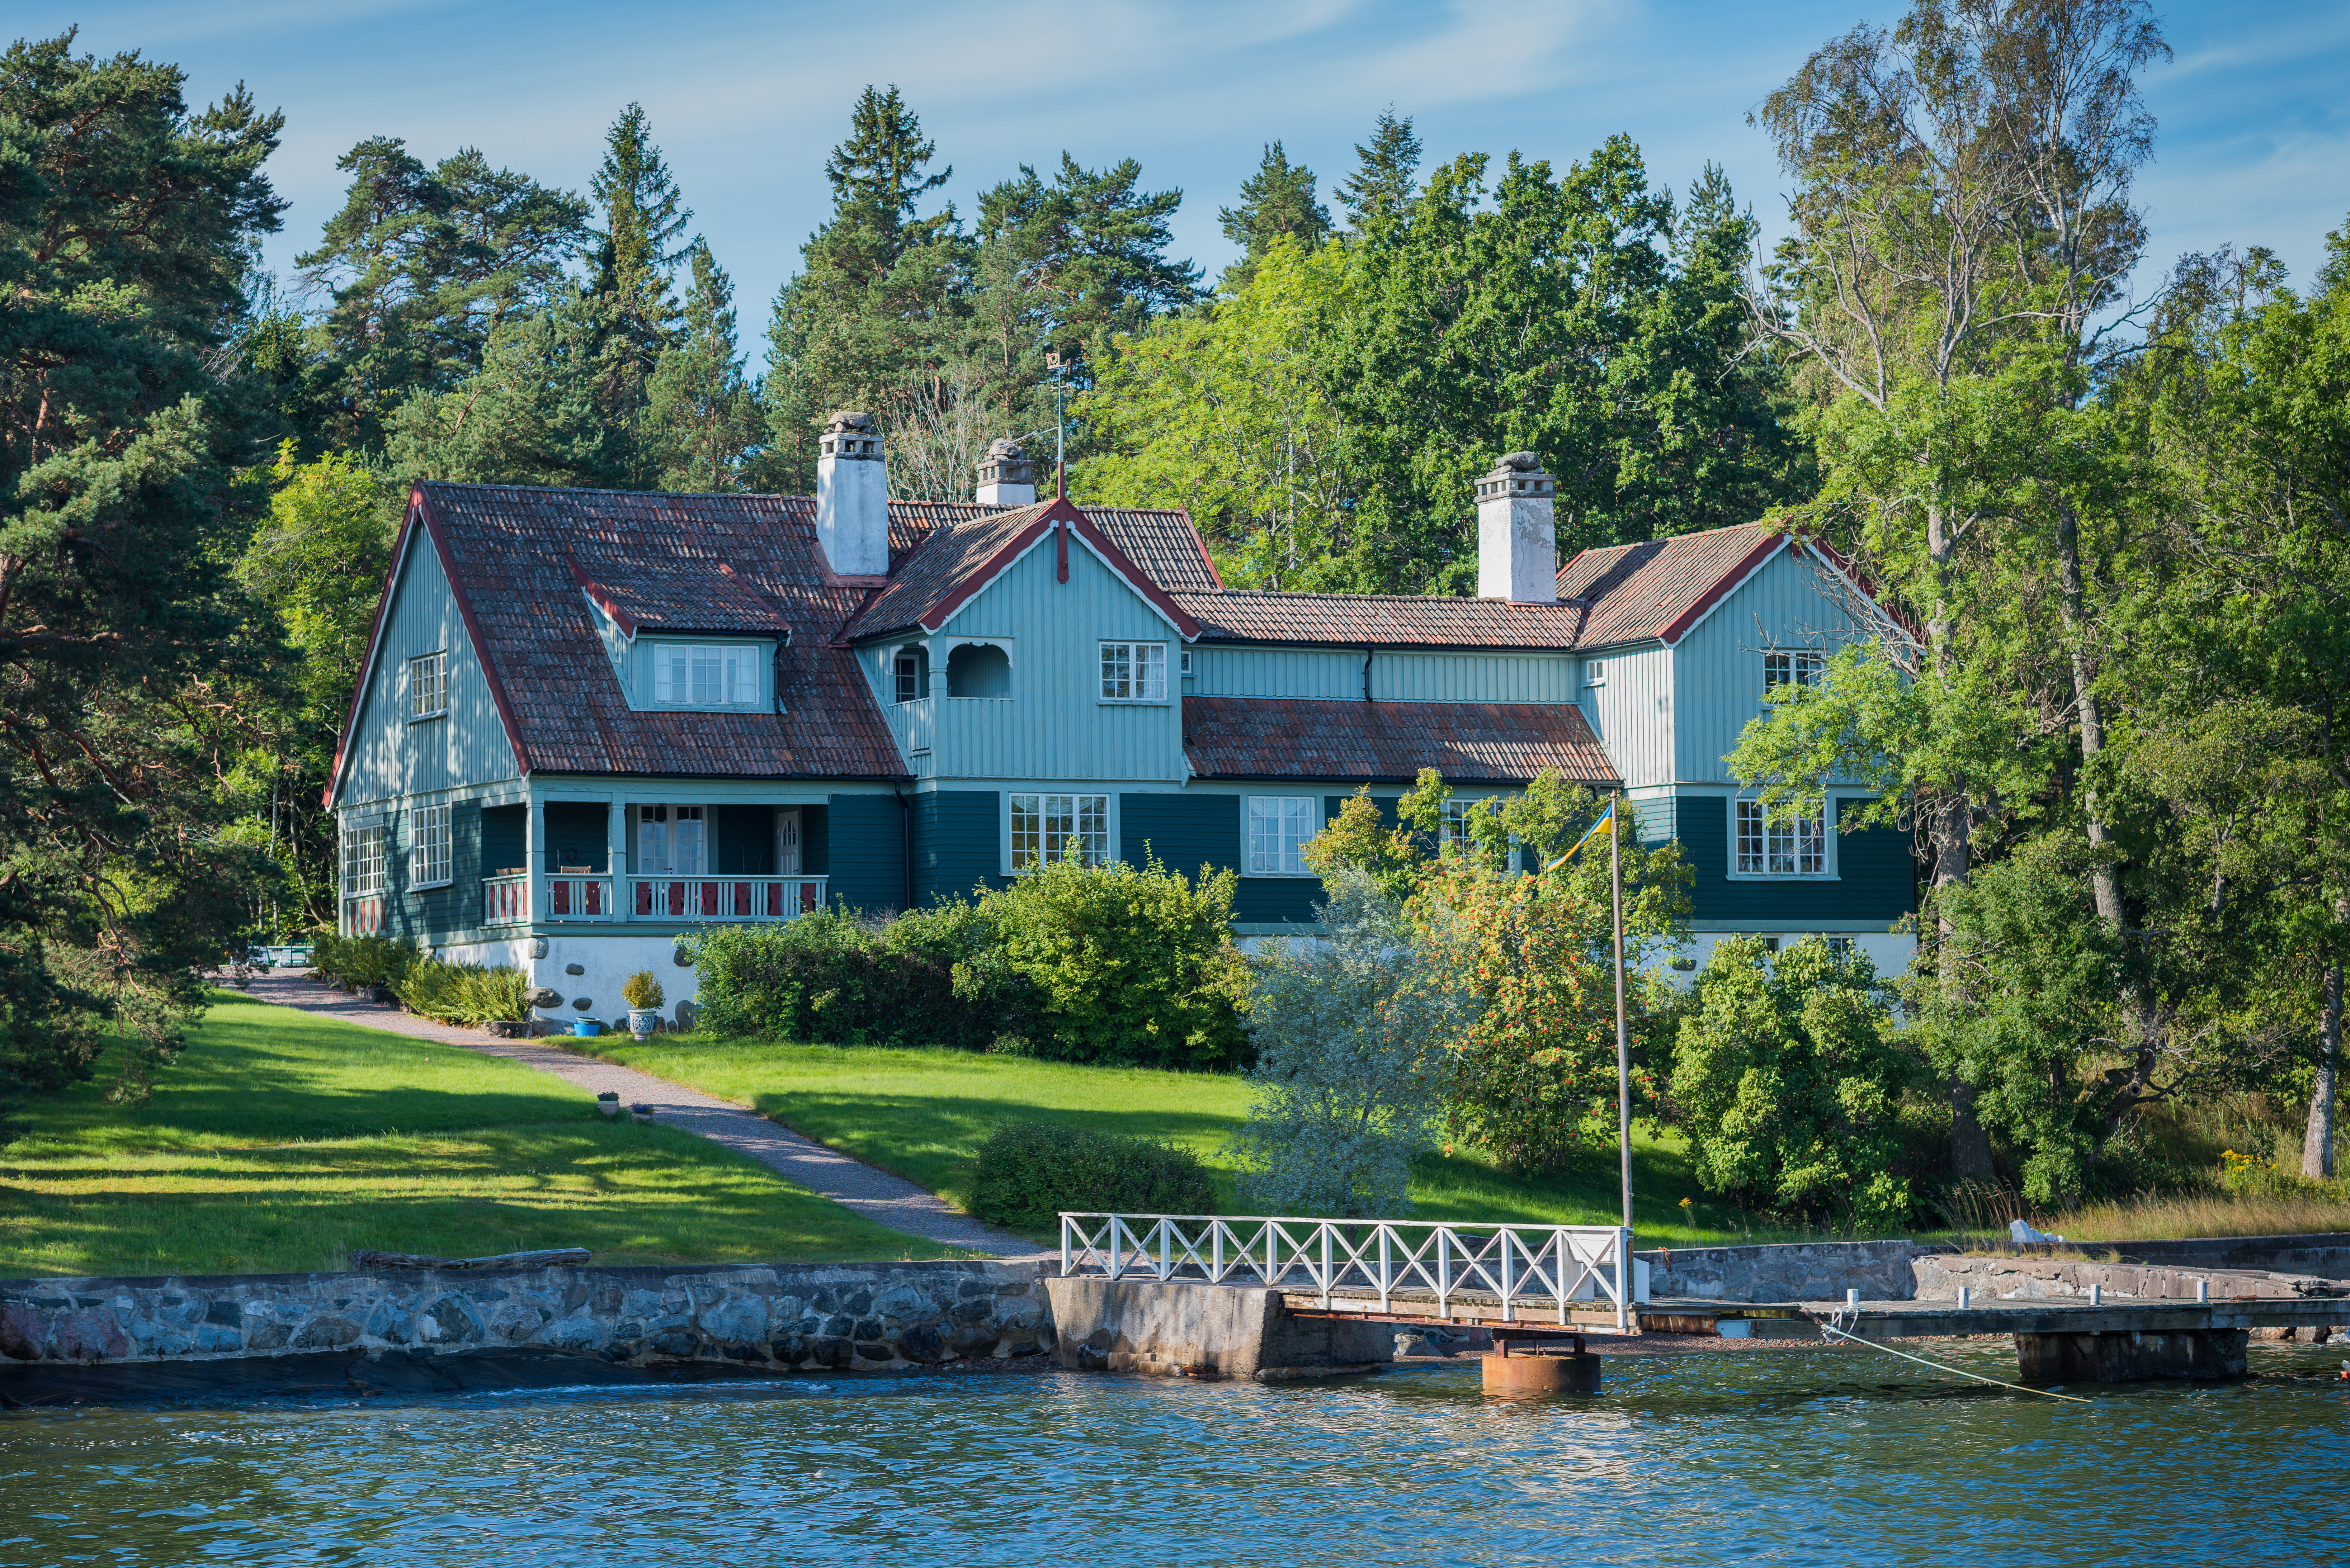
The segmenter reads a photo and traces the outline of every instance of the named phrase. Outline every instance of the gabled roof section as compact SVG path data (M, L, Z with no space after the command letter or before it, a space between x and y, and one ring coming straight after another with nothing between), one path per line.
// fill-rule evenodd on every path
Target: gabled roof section
M1559 569L1556 581L1561 599L1582 599L1589 607L1579 645L1595 648L1655 639L1676 644L1711 608L1789 543L1789 535L1759 523L1701 531L1659 541L1583 551Z
M687 571L649 569L620 563L603 563L592 575L574 558L572 568L582 588L631 640L643 630L678 634L753 635L788 638L791 629L778 605L738 576L722 560L714 572L703 567Z
M1450 783L1525 784L1548 767L1576 782L1611 786L1618 783L1615 767L1574 704L1482 704L1189 696L1183 702L1184 746L1195 775L1209 778L1277 779L1346 784L1410 782L1423 767L1436 767Z
M1583 606L1522 604L1502 599L1381 595L1337 595L1222 589L1177 592L1172 597L1201 622L1203 639L1312 646L1569 649L1576 646L1584 617Z
M1166 590L1210 590L1222 587L1201 537L1182 511L1087 505L1080 508L1086 518L1129 560ZM890 504L892 574L919 543L936 529L1024 508L1006 508L969 502L892 501Z
M962 607L1033 549L1050 542L1059 551L1074 537L1155 609L1187 640L1199 635L1199 624L1082 509L1058 497L1018 509L978 509L977 515L936 525L901 563L894 563L891 579L838 634L840 642L917 630L935 633Z

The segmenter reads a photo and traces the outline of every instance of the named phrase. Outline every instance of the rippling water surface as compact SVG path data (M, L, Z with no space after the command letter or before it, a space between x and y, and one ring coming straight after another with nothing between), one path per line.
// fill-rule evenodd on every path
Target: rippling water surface
M743 1564L1231 1563L2350 1563L2350 1385L2336 1381L2338 1349L2254 1346L2254 1377L2231 1386L2114 1387L2085 1407L1969 1386L1871 1351L1757 1350L1608 1360L1602 1396L1503 1402L1482 1396L1476 1365L1416 1367L1336 1386L1266 1387L1068 1375L806 1379L776 1385L469 1396L406 1404L283 1401L213 1410L37 1410L0 1417L0 1563L13 1564ZM1988 1342L1938 1355L2012 1377L2012 1350Z

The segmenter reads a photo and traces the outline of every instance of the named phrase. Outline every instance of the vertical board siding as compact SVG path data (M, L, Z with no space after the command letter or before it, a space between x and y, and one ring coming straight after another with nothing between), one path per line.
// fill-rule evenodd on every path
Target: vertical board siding
M893 794L837 794L831 795L825 826L830 897L836 904L857 909L875 911L902 908L906 901L904 847L905 823L899 799Z
M914 896L918 904L970 895L983 882L991 887L1002 886L999 815L1003 809L1002 795L993 791L931 791L913 797Z
M801 813L801 865L803 873L809 876L827 875L830 867L829 815L827 806L804 805L799 808Z
M1682 851L1696 873L1691 919L1708 922L1816 920L1825 924L1891 924L1915 909L1915 881L1908 836L1895 829L1875 828L1836 835L1835 855L1839 876L1833 879L1731 878L1729 875L1731 796L1681 794L1677 804Z
M1723 759L1737 744L1745 725L1764 713L1764 649L1813 649L1830 653L1861 632L1840 601L1832 580L1814 562L1792 550L1783 551L1734 592L1674 649L1674 686L1679 699L1675 727L1674 778L1679 782L1734 782Z
M1461 653L1378 649L1370 657L1370 692L1375 701L1511 702L1563 702L1574 701L1579 664L1575 657L1495 650ZM1194 677L1185 690L1191 695L1360 700L1364 696L1365 654L1359 650L1244 647L1194 647Z
M419 528L408 545L385 617L375 663L346 741L346 775L337 804L360 804L517 778L519 770L483 671L430 540ZM448 652L448 714L411 724L407 718L404 677L408 659L443 649Z
M1626 652L1603 652L1593 657L1605 661L1605 684L1583 688L1581 696L1586 716L1627 788L1672 784L1675 680L1673 651L1660 646Z
M1120 835L1119 856L1128 864L1141 867L1153 856L1170 869L1191 875L1204 863L1221 870L1240 867L1243 800L1234 794L1123 794L1119 799Z
M1068 583L1058 583L1050 541L1031 552L957 612L931 646L931 669L942 678L953 645L963 638L1005 639L1012 645L1013 696L1005 699L934 698L933 775L965 778L1181 781L1185 773L1178 701L1180 638L1149 605L1080 545L1071 545ZM1170 701L1161 704L1108 705L1100 701L1098 642L1106 639L1159 641L1168 645Z

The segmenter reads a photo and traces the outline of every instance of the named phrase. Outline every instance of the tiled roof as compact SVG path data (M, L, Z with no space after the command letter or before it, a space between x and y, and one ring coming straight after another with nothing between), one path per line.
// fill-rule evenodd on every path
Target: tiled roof
M967 517L939 519L902 559L893 555L891 578L851 622L839 629L843 639L886 634L915 627L955 595L972 574L979 571L1034 525L1055 504L1051 500L1012 509L981 508Z
M1185 751L1196 775L1211 778L1288 779L1335 783L1409 782L1426 766L1454 783L1525 783L1547 766L1577 782L1614 784L1617 772L1576 707L1570 704L1484 704L1187 696L1182 706Z
M810 499L743 495L689 495L431 483L419 487L431 529L501 697L500 705L525 766L533 772L768 777L903 777L904 764L850 651L827 646L827 634L857 609L868 590L825 586ZM581 593L579 575L610 589L647 581L649 608L683 613L680 587L700 582L705 597L743 608L755 600L773 607L764 630L779 616L797 631L777 657L785 713L671 713L630 711L593 628L593 612Z
M1778 547L1783 536L1763 524L1752 524L1702 531L1659 541L1583 551L1559 569L1556 581L1559 597L1588 600L1588 615L1579 645L1593 648L1658 639L1676 642L1693 622Z
M1162 587L1170 591L1214 589L1222 586L1187 515L1180 511L1087 505L1080 509L1111 543ZM929 532L947 524L1000 514L1010 509L966 502L890 502L892 570Z
M683 572L653 570L634 563L608 562L592 573L581 569L582 587L633 635L639 628L678 632L775 634L790 630L777 606L729 571L700 567Z
M1501 599L1380 595L1330 595L1247 590L1178 591L1170 597L1201 623L1203 639L1312 645L1569 649L1575 647L1584 612L1579 606L1519 604Z

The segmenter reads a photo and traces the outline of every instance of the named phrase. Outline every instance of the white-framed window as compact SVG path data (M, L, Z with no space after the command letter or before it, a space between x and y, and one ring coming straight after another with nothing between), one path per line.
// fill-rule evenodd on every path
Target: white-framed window
M1827 935L1824 939L1828 949L1832 953L1845 957L1852 956L1856 949L1855 940L1849 935Z
M388 826L380 823L345 830L342 841L343 891L346 897L358 898L376 896L384 893L386 884Z
M681 644L658 644L650 650L654 668L654 701L665 705L709 706L755 705L760 698L760 649Z
M1764 652L1764 669L1766 691L1783 685L1812 686L1817 683L1824 670L1825 656L1816 650L1774 650Z
M1157 643L1105 641L1099 644L1102 701L1162 701L1166 700L1166 644Z
M447 711L447 652L442 650L412 658L407 662L411 722L443 716Z
M1480 805L1480 802L1452 798L1445 801L1442 826L1442 845L1445 849L1467 853L1477 847L1470 826L1471 812Z
M1585 664L1585 686L1589 687L1603 687L1606 683L1606 661L1598 659L1587 659Z
M1016 870L1072 858L1092 867L1108 862L1108 795L1101 794L1014 794L1009 798L1012 869Z
M1322 826L1316 798L1251 796L1247 800L1248 826L1248 876L1310 876L1303 857L1304 846L1319 832Z
M929 696L927 674L927 652L919 647L910 647L898 649L893 661L895 701L901 704L920 701Z
M1824 812L1816 806L1783 820L1769 821L1762 801L1742 799L1736 802L1736 864L1739 874L1752 876L1825 876L1826 865Z
M649 805L637 806L637 873L642 875L701 876L707 872L707 838L704 806L699 805Z
M1189 678L1194 674L1193 660L1193 650L1186 649L1180 652L1180 669L1181 676Z
M408 883L411 889L446 885L451 881L451 808L447 804L413 808L410 815L410 839Z

